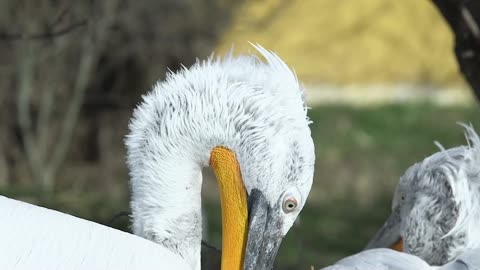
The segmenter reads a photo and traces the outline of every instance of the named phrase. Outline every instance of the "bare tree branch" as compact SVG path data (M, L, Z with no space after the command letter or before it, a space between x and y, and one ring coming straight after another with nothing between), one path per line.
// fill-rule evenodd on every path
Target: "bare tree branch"
M4 133L0 133L0 188L4 188L9 185L9 180L11 168L9 168L6 156L5 141L6 134Z
M41 160L47 160L47 155L49 143L49 138L51 135L51 116L54 110L53 103L54 93L56 92L54 88L43 92L40 103L37 121L37 127L36 132L38 148L38 158Z
M79 117L86 90L91 79L92 73L107 37L107 32L115 21L115 13L118 0L102 1L105 13L95 21L92 19L85 37L83 37L81 49L82 53L79 58L79 62L72 90L70 101L66 106L66 111L62 119L55 119L56 122L60 122L60 130L56 137L52 132L52 116L54 109L53 105L55 89L51 86L41 95L36 122L36 130L34 130L31 109L34 84L35 65L34 61L39 59L32 51L33 46L30 41L37 38L52 38L69 32L80 25L86 24L86 21L76 26L71 26L60 31L34 36L30 35L30 38L21 37L22 47L20 57L21 61L18 80L20 84L17 100L18 121L20 126L22 139L24 143L24 148L30 168L37 184L40 185L45 194L50 194L54 188L56 175L68 152ZM57 138L52 145L49 140L53 136ZM57 50L54 46L49 50Z
M30 34L10 33L0 33L0 41L9 41L32 40L39 40L56 38L70 33L79 28L87 25L88 21L86 20L82 20L71 24L59 30L51 32L41 33Z
M19 72L19 79L20 85L17 98L17 106L18 122L20 127L22 139L26 156L34 178L38 180L37 182L43 182L41 170L42 166L38 158L34 136L32 129L32 125L30 105L30 98L32 94L34 65L34 55L31 51L31 46L25 45L22 51L21 49Z
M101 49L99 44L103 44L103 40L106 36L107 31L114 22L116 8L117 4L117 0L107 1L106 13L99 21L95 22L95 28L91 27L92 36L85 39L85 44L83 50L84 54L82 55L72 97L72 101L69 105L66 115L64 119L62 129L60 133L59 140L54 150L52 158L47 171L49 177L53 179L56 172L63 161L68 150L73 134L74 130L79 118L79 113L84 99L84 95L92 72L93 66Z
M58 25L68 13L71 9L71 6L73 5L69 5L62 9L61 9L59 13L56 17L52 23L52 25Z

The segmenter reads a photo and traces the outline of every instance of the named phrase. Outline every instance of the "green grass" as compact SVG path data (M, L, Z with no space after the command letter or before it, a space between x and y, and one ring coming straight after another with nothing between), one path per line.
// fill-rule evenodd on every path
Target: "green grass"
M408 166L437 151L433 141L437 140L447 148L465 143L462 128L455 123L458 121L472 123L480 132L480 108L442 108L428 104L392 105L369 108L355 108L340 106L317 107L308 112L314 122L311 127L316 147L317 159L314 184L308 202L301 215L298 224L294 226L284 240L277 258L277 269L309 269L312 264L316 269L329 264L343 257L361 250L389 213L391 194L398 179ZM2 192L3 194L46 206L105 224L116 213L128 209L127 192L120 194L105 194L74 192L67 190L58 191L55 197L41 200L38 193L26 190L12 189ZM209 242L219 246L221 229L219 206L215 199L205 201L209 222ZM128 218L121 218L111 225L117 228L128 230ZM210 190L208 198L214 197L216 191Z

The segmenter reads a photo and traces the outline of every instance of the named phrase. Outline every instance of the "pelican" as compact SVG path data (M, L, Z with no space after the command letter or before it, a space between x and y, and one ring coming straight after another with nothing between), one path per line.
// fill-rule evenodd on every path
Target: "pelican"
M467 250L459 256L453 261L441 266L432 266L417 256L390 249L379 248L377 249L370 249L343 259L331 266L323 268L322 270L476 270L480 269L480 256L478 256L480 249L472 250Z
M369 243L366 248L388 247L399 241L403 242L403 251L415 255L433 265L442 265L455 259L466 250L476 249L480 248L480 184L480 139L471 125L464 125L468 145L445 150L437 143L441 150L421 162L412 165L400 179L393 198L391 215Z
M180 256L194 269L200 269L202 167L211 166L217 179L222 215L222 269L271 269L282 239L288 232L304 205L312 185L315 155L302 90L295 75L279 57L259 46L254 46L266 62L254 56L227 57L198 62L190 68L168 74L165 81L156 84L135 110L129 126L129 133L126 139L127 156L130 178L132 221L134 234L155 242ZM241 191L244 186L247 197Z

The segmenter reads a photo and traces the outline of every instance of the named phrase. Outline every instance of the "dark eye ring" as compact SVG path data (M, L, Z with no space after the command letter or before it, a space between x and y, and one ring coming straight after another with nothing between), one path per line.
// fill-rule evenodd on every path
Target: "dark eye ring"
M286 213L290 213L294 211L297 207L298 204L296 199L294 197L290 197L286 199L283 204L283 211Z

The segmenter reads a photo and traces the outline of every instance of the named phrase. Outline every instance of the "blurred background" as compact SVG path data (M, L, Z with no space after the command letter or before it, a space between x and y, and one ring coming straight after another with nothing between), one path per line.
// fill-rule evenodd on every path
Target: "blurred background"
M117 213L128 210L128 179L123 141L133 108L157 80L161 80L169 69L173 71L213 54L222 55L233 47L235 54L254 50L247 42L258 43L275 52L294 70L306 88L317 158L314 185L307 204L298 221L284 241L276 261L276 269L307 269L321 267L362 249L389 213L391 196L396 183L408 166L437 151L435 139L448 148L465 143L462 129L456 122L470 122L480 131L479 108L471 91L459 72L453 50L453 37L448 26L432 3L426 0L391 1L387 0L301 0L152 0L54 1L0 0L0 194L58 210L128 231L128 217L110 220ZM208 217L208 243L220 247L220 213L215 182L210 172L205 170L203 194Z

